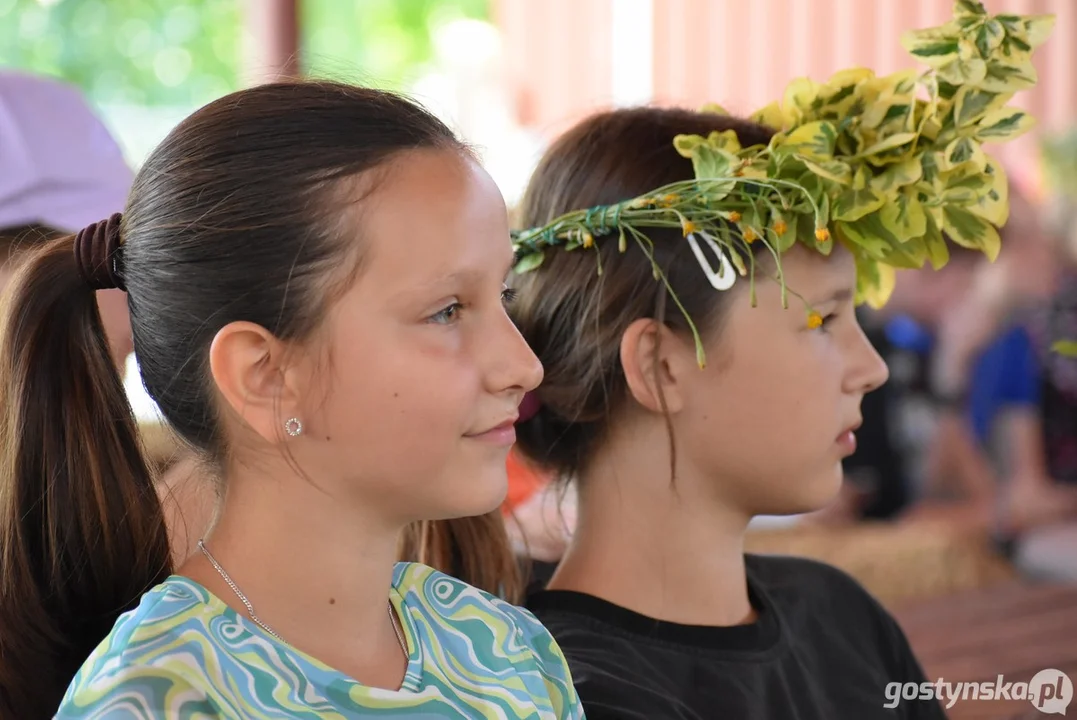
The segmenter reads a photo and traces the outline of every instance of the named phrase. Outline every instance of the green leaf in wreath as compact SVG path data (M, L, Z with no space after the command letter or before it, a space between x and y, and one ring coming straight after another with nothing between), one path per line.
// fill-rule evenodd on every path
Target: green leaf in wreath
M880 220L884 227L896 238L902 242L907 242L913 239L923 236L926 230L926 213L915 191L910 190L900 193L882 206L879 212Z
M1002 165L993 160L988 159L984 174L988 182L987 191L981 194L977 203L966 206L968 210L998 227L1002 227L1007 222L1009 209L1008 198L1009 182Z
M1035 69L1028 58L1016 58L1009 60L993 60L988 62L986 76L980 87L985 91L1006 94L1012 94L1018 91L1032 87L1036 84L1037 76Z
M1008 107L988 112L980 122L976 131L976 139L982 142L1001 142L1011 140L1025 133L1034 126L1034 120L1029 114L1017 108Z
M928 257L928 253L924 244L919 238L908 242L891 245L883 260L893 267L913 270L922 268Z
M985 91L975 86L963 86L957 92L953 100L953 120L956 127L963 128L974 124L990 111L1002 107L1012 97L1012 93L1003 94Z
M921 157L914 156L900 162L888 165L884 171L872 178L871 185L875 190L885 194L890 192L897 188L907 186L915 183L922 178L923 170Z
M971 39L963 37L958 40L958 49L957 58L938 68L938 73L941 80L956 85L981 83L986 76L987 64L980 56L975 44Z
M851 185L853 175L850 167L845 161L834 159L827 159L813 160L798 154L797 158L816 175L842 185Z
M953 15L957 18L970 18L977 19L986 16L986 10L981 2L977 0L955 0L953 11Z
M891 247L899 242L882 223L878 213L872 213L852 222L840 222L836 223L842 234L849 241L863 249L869 256L879 259L885 257Z
M917 138L917 134L910 132L901 132L889 136L875 143L858 154L858 157L865 158L869 160L878 159L873 157L881 155L887 151L902 147L911 143Z
M893 267L882 264L862 253L853 251L857 273L857 303L864 302L877 310L885 305L893 291L896 281L896 274Z
M976 31L976 45L982 57L987 58L991 57L992 53L1000 46L1005 38L1006 32L1002 24L996 19L991 19L982 23Z
M931 212L925 212L925 230L923 241L929 259L934 269L939 270L949 262L949 250L940 227L935 220L935 214Z
M813 119L812 108L821 86L809 78L804 77L795 79L787 85L783 98L782 107L784 113L794 116L794 124L799 124Z
M705 143L706 139L697 134L681 134L674 137L673 146L682 157L690 158L697 147Z
M713 147L707 144L702 144L695 147L691 156L696 179L701 180L707 180L707 197L713 201L718 201L724 198L734 189L736 184L732 177L734 173L733 164L739 164L739 160L728 152ZM722 178L731 178L723 182Z
M956 58L958 54L958 39L956 33L957 28L951 23L940 27L908 31L901 36L901 44L909 53L922 62L935 69L947 64Z
M789 221L782 219L776 220L768 229L768 235L778 253L783 253L790 249L796 242L798 238L798 224L797 219L790 219Z
M791 153L811 160L825 160L833 158L836 133L835 126L831 122L815 121L801 126L782 136L776 136L774 145L782 151Z
M792 114L785 112L779 102L774 102L753 113L749 118L752 121L777 130L782 131L792 126L795 120Z
M980 145L975 139L967 137L959 137L950 143L943 152L940 168L943 172L948 172L967 163L977 173L982 173L986 166L987 158Z
M528 254L519 259L513 269L514 273L521 274L534 270L541 266L544 260L544 253L539 251Z
M831 209L831 219L847 222L853 222L878 209L886 202L886 196L870 187L870 173L865 167L861 167L854 178L852 187L845 189L835 197Z
M954 242L967 248L981 250L992 262L997 258L1000 248L1000 239L997 229L990 223L966 209L951 205L947 205L942 207L943 213L943 230Z

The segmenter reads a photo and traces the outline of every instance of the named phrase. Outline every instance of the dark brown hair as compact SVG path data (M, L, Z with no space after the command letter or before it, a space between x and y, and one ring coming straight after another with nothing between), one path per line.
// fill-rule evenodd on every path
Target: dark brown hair
M517 428L518 446L529 459L564 479L578 476L609 428L609 419L627 398L627 386L619 355L621 339L628 326L638 318L656 318L677 332L689 332L678 310L666 312L667 291L654 277L652 263L632 241L624 254L619 253L615 235L595 239L603 270L599 276L593 251L549 249L540 268L513 278L519 294L511 313L520 330L545 367L544 380L537 393L542 408ZM774 130L730 116L673 109L637 108L605 112L588 118L560 137L544 155L531 179L518 213L522 227L540 226L566 212L619 202L646 194L659 187L694 178L692 163L673 149L675 135L735 130L743 147L768 143ZM714 333L719 328L727 292L717 292L709 283L679 231L661 229L647 232L654 243L654 257L700 331Z
M149 157L135 179L122 224L123 260L134 345L146 389L178 436L205 457L219 463L227 452L208 368L208 346L219 329L234 321L256 322L283 340L300 341L315 332L333 296L345 287L360 259L338 229L341 210L338 181L379 168L402 152L425 148L468 152L447 127L417 105L395 95L333 83L293 82L265 85L235 93L204 107L180 124ZM93 292L77 271L71 235L47 243L29 256L7 291L0 338L0 716L23 719L51 716L78 667L111 629L119 614L134 607L143 593L172 573L164 518L120 378L110 358ZM471 542L476 537L441 524L424 535L428 543ZM486 557L494 566L510 553L506 544L459 550L463 557Z
M0 264L6 264L12 261L18 261L25 252L39 246L42 242L67 234L62 231L41 224L32 224L0 228Z

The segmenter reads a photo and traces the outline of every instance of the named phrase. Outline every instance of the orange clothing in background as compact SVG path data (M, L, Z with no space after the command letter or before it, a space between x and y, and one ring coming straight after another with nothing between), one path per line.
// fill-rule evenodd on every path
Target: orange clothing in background
M547 484L548 478L534 468L525 463L514 450L509 453L507 462L508 482L508 493L501 509L505 512L510 512L525 502L539 490Z

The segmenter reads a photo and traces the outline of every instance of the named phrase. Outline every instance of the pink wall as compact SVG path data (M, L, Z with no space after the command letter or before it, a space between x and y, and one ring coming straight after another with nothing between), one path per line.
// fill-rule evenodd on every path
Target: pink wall
M710 100L738 113L746 114L777 98L790 78L806 75L820 80L843 68L862 64L884 74L913 65L898 40L904 30L944 23L950 16L953 0L653 0L653 80L650 91L655 102L695 107ZM610 30L613 0L496 0L497 15L505 33L510 72L515 82L520 119L547 134L553 134L585 113L612 104L613 38ZM1041 128L1056 130L1077 122L1077 0L986 0L990 13L1054 13L1057 17L1054 35L1035 56L1041 84L1014 100L1038 117ZM1030 138L996 150L1021 175L1034 173L1034 140Z

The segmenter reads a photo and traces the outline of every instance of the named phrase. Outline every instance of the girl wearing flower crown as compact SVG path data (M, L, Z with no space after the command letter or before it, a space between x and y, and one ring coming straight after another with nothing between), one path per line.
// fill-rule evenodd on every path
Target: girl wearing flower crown
M521 208L514 320L544 365L545 379L534 395L537 411L519 424L519 447L529 459L577 489L577 522L570 546L547 587L527 603L561 643L589 718L940 718L943 709L895 620L852 578L829 566L805 559L745 555L744 534L753 516L805 513L827 506L842 484L842 460L854 451L862 397L886 382L888 369L862 333L854 312L856 301L884 302L895 268L946 263L946 237L994 256L1006 205L1000 168L981 153L981 140L1008 137L1026 121L991 75L945 64L967 62L957 46L998 28L1003 38L980 60L994 72L1043 34L1035 20L989 18L976 3L960 3L954 24L908 38L910 46L939 67L880 79L866 69L842 72L823 85L798 80L780 102L743 121L716 108L704 113L649 108L606 112L585 120L554 143L532 177ZM891 701L893 682L918 686L916 698Z
M506 314L505 280L512 258L505 208L494 183L446 127L413 103L389 94L329 83L284 83L251 88L214 102L188 118L152 153L138 175L124 212L49 244L27 261L11 285L0 332L0 628L0 716L15 718L275 718L412 717L565 718L582 716L563 656L534 616L420 564L395 563L401 529L413 522L479 515L498 508L506 489L505 463L521 398L541 379L541 368ZM215 468L224 496L215 526L188 561L172 569L164 519L94 302L94 290L126 288L141 379L171 427ZM471 542L460 550L493 565L507 549L477 533L459 533Z

